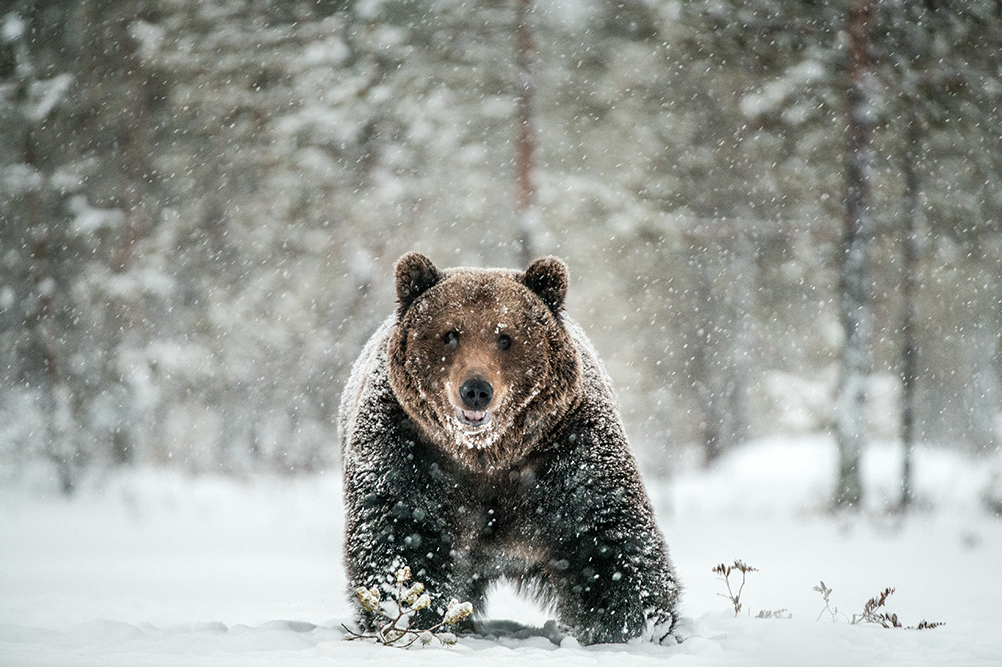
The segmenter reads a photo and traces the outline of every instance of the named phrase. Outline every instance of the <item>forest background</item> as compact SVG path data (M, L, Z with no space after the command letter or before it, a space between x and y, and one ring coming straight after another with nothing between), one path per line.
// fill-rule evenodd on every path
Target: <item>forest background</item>
M698 0L5 0L0 13L0 470L7 479L40 464L67 493L84 473L134 463L243 474L334 469L338 456L335 427L340 390L365 339L393 308L392 264L405 250L422 250L439 265L524 266L528 257L552 253L568 261L572 277L567 310L590 334L616 383L634 449L648 474L666 474L694 456L708 462L741 442L766 436L835 433L847 343L844 290L850 231L847 132L855 118L867 131L865 265L865 440L898 440L902 434L903 386L911 386L909 439L983 455L998 450L1002 426L1002 5L984 0L862 3L868 61L853 73L853 2Z

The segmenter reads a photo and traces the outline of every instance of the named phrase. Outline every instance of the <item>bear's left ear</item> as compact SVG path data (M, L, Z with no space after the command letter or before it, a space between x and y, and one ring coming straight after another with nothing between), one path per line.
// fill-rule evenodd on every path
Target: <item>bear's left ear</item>
M569 283L569 277L567 268L564 262L558 258L551 256L538 259L526 270L523 281L526 286L543 300L555 316L559 317L563 307Z
M397 262L395 268L395 275L396 291L399 303L398 316L402 316L410 306L416 298L439 282L441 278L441 274L427 257L415 252L404 254Z

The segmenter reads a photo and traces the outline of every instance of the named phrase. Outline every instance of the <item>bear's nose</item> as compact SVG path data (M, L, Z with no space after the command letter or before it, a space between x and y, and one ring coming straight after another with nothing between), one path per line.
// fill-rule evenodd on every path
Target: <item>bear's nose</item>
M460 396L464 406L467 410L480 411L485 409L492 399L493 393L493 388L491 384L481 379L476 378L465 381L460 388Z

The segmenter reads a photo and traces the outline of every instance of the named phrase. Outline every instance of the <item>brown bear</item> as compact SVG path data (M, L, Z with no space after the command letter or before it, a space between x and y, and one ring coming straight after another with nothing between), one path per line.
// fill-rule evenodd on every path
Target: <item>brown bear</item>
M371 338L355 365L341 401L340 426L346 512L345 554L349 587L393 589L393 572L407 564L433 597L433 605L419 613L418 624L435 624L451 599L470 602L482 613L488 589L504 578L553 607L560 619L582 643L619 642L642 636L659 642L670 638L677 616L679 585L623 429L610 380L581 328L563 313L569 278L565 264L552 256L538 260L525 271L460 268L439 271L425 256L410 252L395 264L398 309ZM359 625L371 630L375 619L355 600Z

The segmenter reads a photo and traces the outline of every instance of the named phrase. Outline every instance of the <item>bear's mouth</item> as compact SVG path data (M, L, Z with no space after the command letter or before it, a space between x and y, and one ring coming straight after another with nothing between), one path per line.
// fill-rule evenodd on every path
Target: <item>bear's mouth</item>
M457 420L464 426L470 429L479 429L485 427L491 420L492 416L490 411L478 411L457 409L456 414Z

